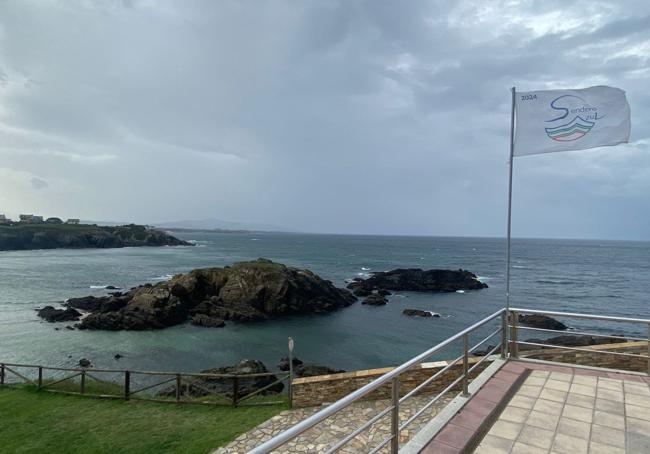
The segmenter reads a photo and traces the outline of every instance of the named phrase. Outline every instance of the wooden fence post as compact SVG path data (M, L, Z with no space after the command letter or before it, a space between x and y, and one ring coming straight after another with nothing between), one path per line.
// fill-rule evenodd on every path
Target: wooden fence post
M0 385L4 385L5 383L5 366L4 364L0 364Z
M239 389L238 382L238 376L235 375L233 379L233 394L232 401L233 405L237 405L238 401L238 393Z
M179 402L180 402L181 398L181 391L182 393L181 386L181 374L177 374L176 377L176 401Z
M39 366L38 369L38 389L42 389L43 383L43 370L42 366Z
M125 371L124 384L124 399L129 401L130 397L130 371L126 370L128 371Z
M80 388L80 393L83 394L85 393L85 385L86 371L84 370L83 369L81 373Z

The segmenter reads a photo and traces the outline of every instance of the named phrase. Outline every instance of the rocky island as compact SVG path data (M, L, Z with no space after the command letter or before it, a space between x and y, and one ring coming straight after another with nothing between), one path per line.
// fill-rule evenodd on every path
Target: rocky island
M0 225L0 251L19 250L70 248L114 248L148 246L191 246L192 244L177 238L163 231L134 224L119 226L99 226L92 224L79 224L47 223L31 224L16 223L11 225Z
M65 303L66 309L47 308L38 312L43 318L46 313L52 322L73 315L70 309L88 312L85 317L76 317L81 322L76 326L81 329L114 330L137 330L160 329L190 321L196 325L214 327L224 326L225 320L245 321L262 320L293 314L327 313L350 305L357 300L349 291L337 287L308 270L290 267L264 259L259 259L220 268L197 269L185 274L176 275L171 280L154 285L148 284L133 288L126 292L114 292L108 296L96 297L71 298Z

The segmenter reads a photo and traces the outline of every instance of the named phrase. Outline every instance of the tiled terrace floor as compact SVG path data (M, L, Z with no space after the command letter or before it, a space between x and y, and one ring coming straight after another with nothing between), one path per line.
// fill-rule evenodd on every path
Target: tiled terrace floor
M468 403L421 453L463 452L463 444L455 444L455 439L462 439L465 444L473 435L478 441L488 423L488 430L474 452L478 454L543 453L572 454L587 454L650 453L650 388L648 379L643 376L560 366L510 361ZM490 428L486 413L478 417L471 401L496 401L498 397L497 387L502 388L501 411L492 412L490 420L495 421ZM512 391L516 390L516 375L526 379L513 396L507 393L506 386L513 386Z

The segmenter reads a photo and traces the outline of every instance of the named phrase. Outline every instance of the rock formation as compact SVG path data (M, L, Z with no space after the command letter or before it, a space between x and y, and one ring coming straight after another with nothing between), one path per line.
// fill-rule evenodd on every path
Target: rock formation
M434 312L421 310L417 309L404 309L402 313L405 315L409 316L430 317L440 317L440 314Z
M519 321L521 324L536 328L548 329L553 330L567 330L568 328L565 324L551 317L537 314L525 315L521 314L523 315L519 315Z
M37 315L42 318L49 322L55 322L76 321L80 318L82 314L78 311L73 308L57 309L52 306L46 306L36 311Z
M293 372L295 377L306 377L322 375L327 375L346 372L345 370L332 368L327 366L312 364L306 364L298 358L293 358ZM286 372L289 371L289 359L286 357L281 359L278 368L282 371Z
M79 329L125 330L159 329L182 323L191 318L193 323L202 326L222 326L222 320L246 321L267 319L293 314L327 313L348 306L357 299L348 291L337 287L308 270L293 268L264 259L254 261L237 263L230 267L198 269L185 274L176 275L171 280L154 285L146 284L117 295L98 297L71 298L65 303L68 307L91 312L79 324Z

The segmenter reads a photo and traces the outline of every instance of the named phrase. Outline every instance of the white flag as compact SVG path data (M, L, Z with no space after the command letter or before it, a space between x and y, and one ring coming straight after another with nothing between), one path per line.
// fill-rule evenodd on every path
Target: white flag
M573 150L579 150L628 142L630 133L630 109L623 90L605 86L597 86L584 89L568 90L547 90L515 93L516 120L514 156Z

